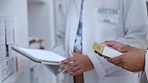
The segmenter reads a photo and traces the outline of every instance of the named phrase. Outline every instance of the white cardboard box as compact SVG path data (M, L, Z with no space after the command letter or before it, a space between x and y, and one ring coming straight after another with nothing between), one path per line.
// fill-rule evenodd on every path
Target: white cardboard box
M9 44L14 44L14 18L11 16L6 16L5 18L6 32L6 43Z
M0 44L5 44L5 21L4 17L0 17Z
M93 47L93 49L99 53L101 53L98 55L102 54L101 57L102 55L105 56L110 57L110 58L122 55L123 53L120 52L110 47L105 45L106 44L102 44L100 43L94 42Z
M5 58L0 58L0 83L2 82L11 75L14 71L14 61L13 57L3 57Z
M6 45L0 45L0 57L6 57L7 53L6 55Z
M7 50L8 54L7 52L8 56L8 57L12 57L16 55L16 53L12 50L12 46L14 45L7 45L8 47L8 52Z

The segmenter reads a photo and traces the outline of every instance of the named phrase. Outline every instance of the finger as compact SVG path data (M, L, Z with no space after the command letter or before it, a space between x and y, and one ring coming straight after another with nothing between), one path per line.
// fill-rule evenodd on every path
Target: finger
M71 76L75 76L81 74L82 72L82 70L80 69L70 74Z
M127 45L123 47L118 49L118 51L123 52L123 53L128 52L131 47L128 45Z
M64 74L70 74L74 72L75 72L81 68L77 66L76 66L74 67L73 67L65 71L64 70Z
M116 66L121 67L124 69L125 69L124 66L124 62L123 62L116 64Z
M103 55L104 57L104 55L98 52L97 53L98 55L102 57Z
M66 64L62 65L59 69L59 72L69 69L77 65L79 63L77 62L73 62L71 63Z
M82 54L82 51L80 51L76 50L75 53Z
M111 58L107 56L100 53L98 53L99 56L104 58L105 59Z
M76 58L74 57L70 57L72 58L69 58L60 62L59 64L62 65L70 63L76 61Z
M68 58L64 60L59 62L60 65L64 64L68 64L70 62L70 58Z
M105 58L103 59L107 59L107 60L111 57L105 56L101 56Z
M60 67L58 71L61 72L65 71L66 70L70 69L69 65L67 65L69 64L65 65L61 67Z
M123 55L116 57L112 58L108 58L107 60L112 63L116 65L122 62L123 62L123 56L125 55Z
M116 41L105 41L104 44L111 47L117 43Z
M94 51L95 53L102 57L102 56L106 56L102 54L101 53L96 51L95 49Z
M73 56L79 56L80 54L81 53L71 52Z
M97 53L99 56L104 58L105 59L111 58L107 56L100 53Z
M67 65L65 66L64 66L58 69L60 70L57 71L61 72L65 71L71 68Z

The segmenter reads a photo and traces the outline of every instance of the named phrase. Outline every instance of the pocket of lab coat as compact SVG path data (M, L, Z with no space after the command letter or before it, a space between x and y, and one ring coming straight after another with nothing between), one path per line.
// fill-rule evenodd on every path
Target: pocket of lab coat
M124 31L120 29L123 29L116 24L107 23L103 23L97 22L95 28L95 39L96 41L100 41L101 40L102 41L111 40L115 40L120 36L117 36L123 33L118 33L122 31L122 32Z
M122 3L122 0L103 0L103 5L106 9L107 8L120 9L121 9L122 5L121 7Z
M104 77L103 81L102 79L103 83L129 83L131 82L128 82L128 78L126 77Z

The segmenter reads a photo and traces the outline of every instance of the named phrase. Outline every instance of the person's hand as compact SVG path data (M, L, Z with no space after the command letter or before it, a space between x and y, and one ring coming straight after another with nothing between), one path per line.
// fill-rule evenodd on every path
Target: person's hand
M60 65L62 65L59 70L59 72L63 72L64 74L68 74L72 76L75 76L80 74L86 71L88 71L94 68L92 63L88 57L89 56L86 56L80 53L76 53L72 52L73 57L67 59L60 62Z
M120 51L120 47L121 48L125 46L129 46L130 45L126 45L122 43L115 41L106 41L102 43L108 46L121 52L125 52L124 51ZM106 55L104 55L96 51L93 51L100 56L101 57L102 57L106 59L111 58Z
M125 46L125 44L115 41L105 41L104 44L117 50L118 50L123 47Z
M114 64L127 70L133 72L143 71L145 66L145 59L146 51L142 49L140 49L133 47L126 46L122 48L121 47L120 51L124 51L125 53L122 55L117 57L111 58L109 58L108 61Z

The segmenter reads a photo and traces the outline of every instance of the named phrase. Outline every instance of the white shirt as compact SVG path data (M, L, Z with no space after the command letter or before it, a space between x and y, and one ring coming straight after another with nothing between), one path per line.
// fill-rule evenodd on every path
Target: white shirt
M81 10L80 15L78 28L76 37L74 47L75 50L82 50L82 31L83 25L82 27L83 23L82 18L83 20L82 16L83 18L83 6L84 0L82 0L81 5Z

